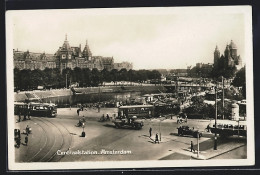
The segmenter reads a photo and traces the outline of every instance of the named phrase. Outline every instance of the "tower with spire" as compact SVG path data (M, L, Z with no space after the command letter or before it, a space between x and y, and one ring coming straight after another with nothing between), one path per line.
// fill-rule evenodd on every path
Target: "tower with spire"
M238 71L241 67L242 69L242 61L240 55L237 55L237 47L235 43L234 43L232 39L230 43L231 44L227 44L224 52L224 56L222 56L221 55L221 59L223 57L224 60L223 61L224 65L220 64L224 67L222 68L235 67L236 67ZM219 58L220 58L220 53L217 46L216 47L214 53L214 66L217 66L220 60Z
M214 66L217 66L220 56L220 52L217 45L216 46L214 53Z
M73 68L71 63L73 51L69 44L68 40L67 39L67 33L65 36L65 40L62 46L62 47L59 48L55 55L56 55L57 61L56 66L62 71L64 69L69 68Z
M82 57L86 59L87 60L91 60L92 54L88 45L88 41L86 39L86 43L84 48L82 52Z

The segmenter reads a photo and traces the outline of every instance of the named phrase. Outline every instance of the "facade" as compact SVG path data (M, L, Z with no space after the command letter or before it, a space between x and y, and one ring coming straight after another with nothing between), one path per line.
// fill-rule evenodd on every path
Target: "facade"
M241 59L240 55L237 55L237 47L233 41L231 40L230 44L228 46L228 43L224 52L224 56L223 53L220 57L220 52L217 46L216 47L214 53L214 67L216 66L220 66L225 68L230 67L236 67L237 69L238 70L242 68L243 67L242 63L242 59ZM221 57L224 61L221 64L220 61Z
M73 69L77 67L82 68L88 68L91 70L95 68L99 70L107 69L109 71L113 69L120 70L124 68L128 70L133 69L132 63L126 62L118 63L114 63L114 57L93 56L90 49L87 40L82 52L80 44L79 47L71 47L67 39L67 34L63 45L59 48L55 54L35 53L27 51L28 52L17 51L19 50L13 50L14 68L23 69L28 69L32 70L37 69L43 70L46 68L57 68L61 71L64 69L69 68Z

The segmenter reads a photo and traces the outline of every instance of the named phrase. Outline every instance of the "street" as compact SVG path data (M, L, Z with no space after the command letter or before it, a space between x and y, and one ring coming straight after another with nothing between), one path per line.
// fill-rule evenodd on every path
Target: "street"
M177 124L176 116L171 119L148 119L144 120L144 125L141 130L137 130L130 128L126 128L116 129L112 121L102 122L98 121L102 114L109 114L110 117L117 113L117 108L102 108L99 114L97 109L88 109L80 112L79 116L77 115L76 108L59 108L57 118L33 117L29 120L16 123L15 127L22 131L28 124L32 129L32 134L29 134L29 139L28 146L23 145L15 150L15 157L17 162L60 162L83 161L103 161L136 160L164 160L191 159L196 153L190 152L190 142L193 141L195 150L197 150L197 139L190 136L178 136L177 128L181 125L187 125L191 128L193 127L202 132L203 136L199 141L201 154L207 158L215 157L220 154L224 157L224 153L235 148L240 147L246 143L246 138L241 138L229 139L225 140L219 139L218 142L219 143L217 152L213 150L213 134L207 133L205 129L210 120L188 120L188 124ZM80 137L84 128L75 126L83 115L86 117L85 129L86 137ZM227 157L245 158L246 153L244 148L240 154L229 152ZM157 132L159 136L159 144L153 143ZM152 127L152 138L149 137L149 128ZM22 134L21 142L24 142L25 135Z

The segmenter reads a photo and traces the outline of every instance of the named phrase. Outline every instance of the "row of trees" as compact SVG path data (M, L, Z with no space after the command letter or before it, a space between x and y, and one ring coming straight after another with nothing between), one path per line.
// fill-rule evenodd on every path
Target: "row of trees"
M161 75L156 69L151 71L147 70L131 70L127 71L126 69L122 69L119 71L116 69L109 71L106 68L101 71L95 68L91 70L87 68L82 69L77 67L73 70L68 68L63 70L61 73L59 69L53 69L47 68L44 70L38 70L40 69L32 70L27 69L21 70L14 68L14 86L16 90L31 90L36 88L40 86L55 88L62 88L67 87L71 84L77 82L80 87L94 86L98 86L104 82L114 82L115 85L119 81L126 81L137 82L141 83L147 80L152 79L160 79Z

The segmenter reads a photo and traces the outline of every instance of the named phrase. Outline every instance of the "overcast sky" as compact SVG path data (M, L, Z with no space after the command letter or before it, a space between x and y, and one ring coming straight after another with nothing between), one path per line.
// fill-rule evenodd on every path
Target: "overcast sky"
M10 36L10 42L13 48L24 51L50 53L54 54L63 43L67 33L70 46L78 46L82 44L82 50L87 40L93 56L113 56L116 62L128 61L133 63L134 69L175 68L185 68L190 65L194 65L199 62L206 63L213 63L213 53L217 44L222 55L226 46L232 39L238 48L238 53L244 61L245 54L246 30L245 9L248 10L248 7L225 7L172 8L169 7L165 8L132 8L110 9L89 9L67 10L42 10L20 11L11 11L7 13L7 21L12 27L6 29Z

